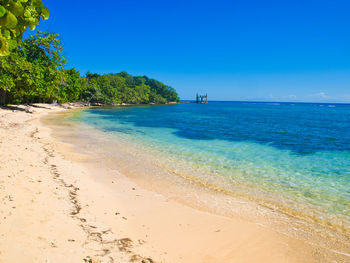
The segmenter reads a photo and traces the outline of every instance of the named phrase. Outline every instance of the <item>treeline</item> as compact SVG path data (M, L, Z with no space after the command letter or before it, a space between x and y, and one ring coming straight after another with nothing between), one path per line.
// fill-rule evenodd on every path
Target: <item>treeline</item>
M14 104L43 102L50 103L54 101L61 103L65 102L80 101L105 104L118 104L122 103L139 104L153 103L160 104L179 101L178 95L173 88L158 81L144 76L132 76L125 72L114 74L101 75L89 73L82 77L77 69L65 69L64 66L67 60L62 56L63 50L58 34L54 34L39 32L35 35L23 40L8 56L0 57L0 104Z
M137 76L135 77L125 72L123 72L116 74L111 74L101 75L88 73L85 78L86 82L86 88L82 94L81 100L85 101L110 104L117 103L144 104L150 103L163 104L169 102L178 102L179 100L177 93L173 88L153 79L151 79L145 76Z

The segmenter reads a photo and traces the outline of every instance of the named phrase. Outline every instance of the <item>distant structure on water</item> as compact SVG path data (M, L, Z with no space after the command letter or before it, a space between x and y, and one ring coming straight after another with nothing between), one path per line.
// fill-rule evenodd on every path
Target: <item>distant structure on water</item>
M198 92L196 95L196 103L200 103L203 104L207 103L207 94L205 95L198 95Z

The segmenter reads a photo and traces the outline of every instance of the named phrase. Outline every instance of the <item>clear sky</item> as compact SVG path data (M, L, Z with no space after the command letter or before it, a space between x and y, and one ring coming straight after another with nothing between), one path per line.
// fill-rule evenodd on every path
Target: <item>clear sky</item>
M210 100L241 100L350 102L350 1L328 0L287 0L283 1L253 0L228 1L218 0L209 1L203 0L146 0L101 0L97 1L85 0L43 0L44 4L50 8L50 20L42 22L38 29L58 33L62 38L68 63L67 67L76 67L83 75L87 72L106 73L126 71L134 75L148 75L174 87L182 99L194 99L196 93L207 93Z

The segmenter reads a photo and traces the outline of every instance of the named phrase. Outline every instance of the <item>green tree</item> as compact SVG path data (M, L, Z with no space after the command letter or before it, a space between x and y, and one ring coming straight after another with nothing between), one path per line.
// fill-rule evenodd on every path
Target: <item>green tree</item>
M86 87L85 82L86 80L82 78L79 72L74 68L68 70L64 70L64 79L61 83L60 87L59 88L59 93L57 98L59 102L77 101L77 100L81 99L82 94L84 91Z
M59 100L59 89L60 85L64 80L64 74L63 67L67 60L62 56L63 48L58 34L52 34L39 31L36 35L24 40L18 48L18 50L26 59L26 60L32 64L33 73L33 86L28 87L29 91L28 97L33 97L29 95L35 95L36 98L43 101L49 101L55 99Z
M25 57L18 52L14 52L9 55L11 56L4 57L0 57L0 105L4 105L8 102L21 102L20 98L24 91L22 88L23 87L31 86L33 82L32 76L33 68L31 63L27 61Z
M25 32L28 27L33 31L38 25L41 19L47 20L49 16L49 11L47 7L43 6L42 0L1 0L0 3L0 56L8 56L11 50L15 49L21 41L23 33Z
M26 39L8 56L0 58L0 93L3 104L5 99L5 95L8 94L8 102L12 102L16 103L21 102L37 102L50 101L55 99L60 100L60 95L59 91L60 85L65 81L65 73L62 68L66 61L62 55L63 49L58 35L54 34L44 33L39 31L37 34Z

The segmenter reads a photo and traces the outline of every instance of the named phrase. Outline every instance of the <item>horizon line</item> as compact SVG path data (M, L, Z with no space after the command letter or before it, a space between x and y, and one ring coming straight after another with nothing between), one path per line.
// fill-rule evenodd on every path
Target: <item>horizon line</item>
M208 100L208 102L244 102L263 103L284 103L303 104L346 104L350 105L350 102L310 102L304 101L306 102L283 101L264 101L246 100ZM189 99L180 99L180 103L182 101L191 101L195 102L197 100Z

